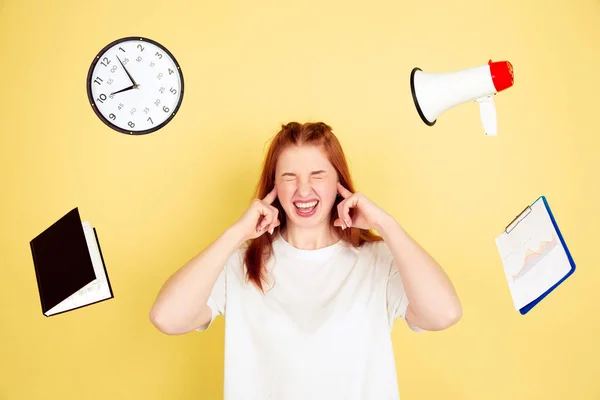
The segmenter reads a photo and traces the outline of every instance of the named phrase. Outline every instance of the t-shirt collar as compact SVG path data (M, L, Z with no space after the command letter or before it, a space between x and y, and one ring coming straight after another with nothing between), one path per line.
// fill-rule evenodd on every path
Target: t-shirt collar
M317 249L300 249L293 246L283 238L279 232L278 232L273 240L274 250L282 253L289 257L307 260L313 260L317 261L321 260L325 260L332 256L336 252L343 247L343 239L341 239L335 243L325 247Z

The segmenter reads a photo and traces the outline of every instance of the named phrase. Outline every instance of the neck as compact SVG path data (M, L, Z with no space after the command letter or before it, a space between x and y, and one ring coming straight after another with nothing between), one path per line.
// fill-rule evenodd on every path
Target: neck
M313 250L323 248L337 243L340 239L340 237L332 226L324 225L308 228L299 227L292 223L288 223L284 231L281 232L281 235L288 243L296 248L304 250Z

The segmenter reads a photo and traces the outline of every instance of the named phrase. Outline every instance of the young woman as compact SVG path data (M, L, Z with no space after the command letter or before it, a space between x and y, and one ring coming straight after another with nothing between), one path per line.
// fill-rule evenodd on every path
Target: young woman
M341 145L326 123L292 123L284 126L272 141L257 188L256 198L245 213L210 245L172 275L160 290L150 313L151 322L164 334L180 334L207 329L218 314L226 317L224 392L225 400L336 400L399 400L394 355L390 334L396 318L402 318L413 331L442 330L456 323L463 312L452 284L440 266L408 235L394 218L361 193L355 191Z

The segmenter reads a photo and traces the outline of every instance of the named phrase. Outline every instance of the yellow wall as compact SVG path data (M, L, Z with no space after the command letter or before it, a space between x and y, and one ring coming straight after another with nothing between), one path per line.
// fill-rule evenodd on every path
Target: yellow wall
M599 399L600 321L598 317L600 270L597 257L600 135L598 124L600 5L597 1L432 1L277 1L109 1L100 2L5 0L0 6L0 200L0 399L219 399L222 395L223 319L207 332L174 337L162 335L148 322L148 311L163 280L215 238L246 209L268 139L284 121L324 120L333 126L347 152L358 188L389 212L438 259L453 279L465 307L461 323L446 332L414 335L400 321L393 334L402 399ZM181 111L167 128L145 137L131 137L109 130L91 111L84 86L89 64L100 49L114 39L131 35L147 36L167 46L180 62L185 78L185 95ZM48 319L41 312L28 241L74 206L97 228L115 299ZM576 274L525 317L514 311L494 239L527 202L546 194L578 265ZM470 103L447 112L432 129L421 122L412 103L407 77L416 65L427 71L446 71L484 64L490 59L512 61L515 71L515 86L496 96L500 130L496 138L483 136L476 104Z

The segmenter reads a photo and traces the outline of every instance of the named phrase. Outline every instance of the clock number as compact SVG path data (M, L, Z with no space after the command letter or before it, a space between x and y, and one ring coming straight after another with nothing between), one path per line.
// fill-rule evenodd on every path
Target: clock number
M142 57L138 56L136 59L137 63L138 62L142 61Z
M159 90L161 94L164 93L165 89L165 87L161 87Z
M139 47L140 51L144 51L144 47L140 44L138 44L137 47L138 49Z
M114 97L114 94L110 94L108 97L111 99L115 98Z
M150 117L146 120L148 120L153 124L152 118Z
M108 85L111 85L113 83L113 79L111 77L107 82Z
M160 104L160 99L157 99L154 104L157 106Z
M133 107L130 112L131 115L133 115L136 111L135 107L134 109Z
M113 73L117 70L117 65L113 65L113 66L110 71Z
M134 128L135 126L135 124L131 121L129 121L128 124L131 128Z
M169 108L165 106L164 105L163 110L164 112L168 113L169 112Z
M126 51L122 48L120 47L119 46L119 50L123 51L124 52Z
M158 79L160 80L162 78L163 74L161 73L160 72L157 76Z
M107 98L107 96L103 93L99 95L99 98L95 99L101 103L103 103Z
M102 82L104 81L99 77L97 77L94 81L94 83L98 83L96 84L101 85L101 81Z
M118 110L121 110L124 106L121 102L118 107Z
M143 111L146 115L150 110L147 106Z
M156 52L155 56L159 57L159 59L162 59L162 55L163 56L160 52Z
M109 116L109 117L111 120L115 120L116 118L115 114L111 113Z
M169 68L168 71L169 69L169 75L173 74L175 72Z
M173 88L171 88L170 91L171 93L176 94L177 92L177 90Z
M110 63L110 61L107 57L103 57L103 61L102 59L101 64L107 67Z
M156 64L152 61L149 65L151 66L149 67L154 67L155 65Z
M128 58L124 58L122 62L124 66L125 65L128 63L129 59Z

